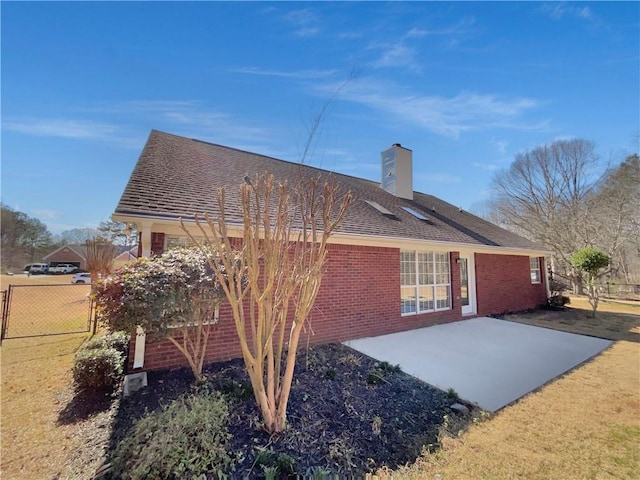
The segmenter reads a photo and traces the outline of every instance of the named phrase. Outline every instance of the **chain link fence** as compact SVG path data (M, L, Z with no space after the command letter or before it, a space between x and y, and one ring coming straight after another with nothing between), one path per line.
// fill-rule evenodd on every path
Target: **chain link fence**
M91 285L9 285L7 290L2 292L2 327L0 340L15 338L41 336L83 332L89 331L93 321L93 303L90 298Z
M636 284L623 284L611 282L607 282L599 286L600 291L602 296L606 298L625 300L640 300L640 285Z

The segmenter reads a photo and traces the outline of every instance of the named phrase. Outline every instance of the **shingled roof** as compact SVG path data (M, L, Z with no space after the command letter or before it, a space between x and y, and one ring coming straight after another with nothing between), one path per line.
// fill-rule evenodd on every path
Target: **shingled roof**
M218 212L216 192L219 187L225 187L227 201L226 212L230 221L242 222L239 194L244 177L270 172L276 180L294 182L299 175L331 177L337 182L339 192L352 191L353 201L339 230L340 233L403 239L431 241L525 250L544 251L542 247L458 208L434 196L415 192L413 200L402 199L384 191L379 183L223 146L153 130L150 135L115 211L116 215L167 219L192 218L196 212L215 216ZM365 201L376 202L391 212L395 219L383 215ZM428 221L419 219L402 208L407 207L423 215Z

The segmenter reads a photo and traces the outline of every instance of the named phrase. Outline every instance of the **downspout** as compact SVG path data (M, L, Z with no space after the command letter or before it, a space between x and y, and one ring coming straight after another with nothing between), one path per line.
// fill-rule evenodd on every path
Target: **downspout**
M133 368L136 369L143 368L144 362L146 339L146 334L140 325L136 330L136 338L135 343ZM142 257L151 257L151 230L153 223L148 221L139 223L138 228L141 233L140 239L142 247Z

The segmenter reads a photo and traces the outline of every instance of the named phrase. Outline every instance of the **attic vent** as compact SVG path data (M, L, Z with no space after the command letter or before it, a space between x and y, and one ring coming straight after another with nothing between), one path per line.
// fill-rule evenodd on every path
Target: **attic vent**
M375 209L379 212L384 216L391 219L396 220L400 220L396 215L376 202L367 200L365 200L366 203Z
M429 219L420 213L408 207L401 207L402 209L420 220L430 224L434 224Z

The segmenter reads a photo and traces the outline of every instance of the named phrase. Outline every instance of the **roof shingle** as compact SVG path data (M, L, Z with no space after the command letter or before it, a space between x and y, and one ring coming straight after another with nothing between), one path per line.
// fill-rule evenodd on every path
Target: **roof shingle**
M338 231L350 234L457 243L544 251L542 247L428 194L414 192L414 200L405 200L384 191L377 182L332 172L218 145L153 130L143 150L114 213L121 215L150 216L176 219L180 217L191 218L196 214L206 213L213 217L218 213L217 189L225 187L227 220L240 223L242 219L240 208L240 186L245 177L270 172L277 181L294 182L298 175L332 177L337 182L339 195L351 190L353 201ZM376 202L392 212L400 221L389 219L367 204L365 200ZM419 219L401 207L408 207L424 215L430 222Z

